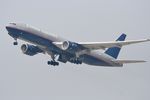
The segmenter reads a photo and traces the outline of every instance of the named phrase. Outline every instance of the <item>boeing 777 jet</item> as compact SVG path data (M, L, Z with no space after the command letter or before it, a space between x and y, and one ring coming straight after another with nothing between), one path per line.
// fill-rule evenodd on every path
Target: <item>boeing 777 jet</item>
M127 34L121 34L121 35L116 41L104 42L75 42L68 40L62 38L56 35L48 34L38 29L32 27L26 24L16 23L10 23L6 28L8 32L8 34L16 41L12 44L16 45L18 44L17 39L19 39L27 42L31 44L22 44L21 49L24 54L31 56L33 56L39 53L47 54L50 55L51 59L51 60L47 62L48 65L52 65L55 66L59 65L59 62L66 63L68 62L76 64L80 64L84 63L89 65L100 66L111 66L109 67L116 66L123 66L123 64L128 63L133 63L146 62L142 60L121 60L117 59L118 56L122 46L127 46L125 45L133 44L137 43L150 41L150 39L131 40L125 41L126 35ZM101 48L105 52L98 52L98 50L100 51Z

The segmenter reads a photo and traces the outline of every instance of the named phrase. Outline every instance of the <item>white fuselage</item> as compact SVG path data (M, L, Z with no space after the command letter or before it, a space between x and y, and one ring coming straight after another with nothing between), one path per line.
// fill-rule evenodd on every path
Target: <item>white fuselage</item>
M67 39L64 39L56 35L50 34L52 35L49 35L44 32L40 30L27 25L28 24L21 24L17 23L17 24L12 23L7 26L6 27L9 33L13 38L17 38L31 43L40 47L45 50L48 54L51 54L51 51L47 49L47 44L50 45L48 44L52 45L52 42L62 42L66 40ZM105 66L117 66L122 66L122 64L116 63L113 61L117 60L112 57L104 53L102 53L94 51L89 51L91 52L86 53L83 62L87 64L94 65L100 66L98 65L102 64L99 62L103 62L102 66L104 66L106 65L104 64L108 64ZM19 33L17 33L17 30L15 34L12 32L11 33L11 29L19 30ZM26 39L26 35L24 35L24 32L29 33L30 36L27 38ZM34 36L33 39L34 37L34 41L32 41L32 36ZM46 41L46 42L42 40L45 39ZM36 36L37 38L36 40L35 38ZM97 60L94 62L92 61Z

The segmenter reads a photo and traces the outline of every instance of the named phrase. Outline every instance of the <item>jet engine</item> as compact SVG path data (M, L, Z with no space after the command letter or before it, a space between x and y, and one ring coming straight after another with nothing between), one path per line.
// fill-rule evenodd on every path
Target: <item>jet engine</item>
M83 49L84 48L80 45L74 42L66 41L64 41L62 45L62 49L68 52L73 53L78 52L78 51Z
M44 51L42 50L36 46L27 44L23 44L21 47L22 52L27 55L32 56L33 56L38 53L42 53Z

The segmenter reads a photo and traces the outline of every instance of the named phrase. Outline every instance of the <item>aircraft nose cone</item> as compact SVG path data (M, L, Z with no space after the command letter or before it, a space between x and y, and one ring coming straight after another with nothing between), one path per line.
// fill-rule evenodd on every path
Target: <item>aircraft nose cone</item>
M9 30L9 26L4 27L8 30Z
M12 29L12 27L8 25L9 26L5 26L5 27L7 31L11 31Z

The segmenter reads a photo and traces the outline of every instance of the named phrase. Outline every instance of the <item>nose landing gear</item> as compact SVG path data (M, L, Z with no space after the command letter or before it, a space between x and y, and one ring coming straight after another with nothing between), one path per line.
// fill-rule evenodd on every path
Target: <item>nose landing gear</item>
M13 39L16 41L12 43L14 44L12 45L18 45L17 38Z
M13 42L13 45L18 45L18 42Z

